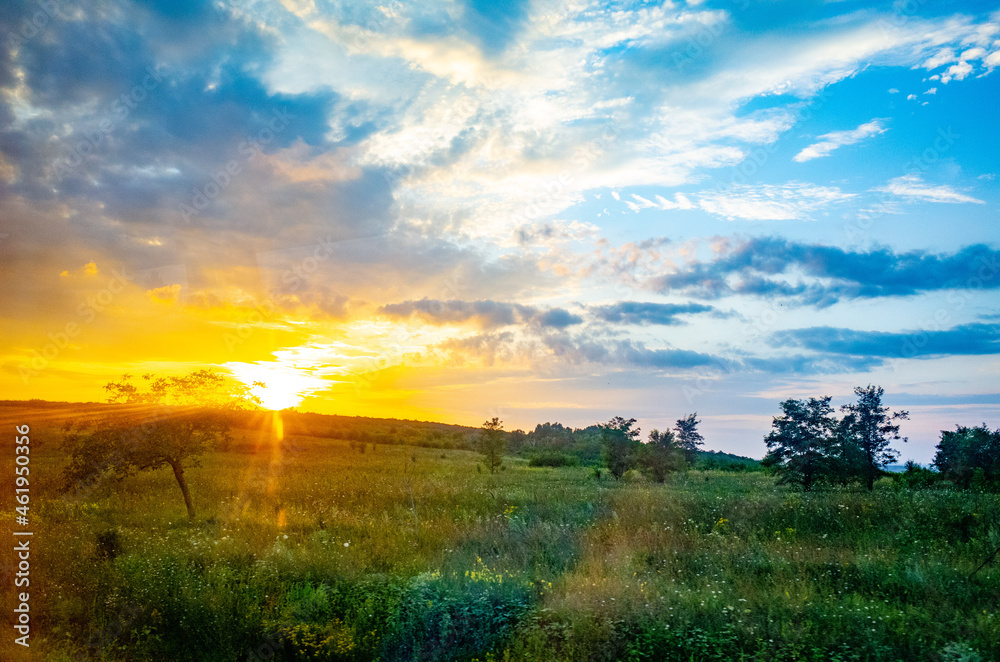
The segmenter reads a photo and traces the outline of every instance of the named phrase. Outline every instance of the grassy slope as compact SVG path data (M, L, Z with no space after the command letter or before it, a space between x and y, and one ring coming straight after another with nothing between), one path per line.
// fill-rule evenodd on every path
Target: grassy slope
M57 419L44 420L41 411L21 413L33 424L32 521L36 534L32 559L33 656L60 661L85 651L95 659L244 660L254 647L282 648L276 659L487 659L585 660L706 659L940 659L945 647L964 640L988 659L1000 659L1000 626L997 622L1000 570L995 564L965 578L999 541L1000 504L995 496L936 491L896 491L883 481L874 494L851 490L799 494L776 486L767 476L690 472L665 486L592 480L586 468L530 469L518 458L496 476L478 473L475 453L388 445L359 455L344 440L293 435L276 444L262 417L260 431L245 431L237 452L212 454L188 473L200 521L188 524L179 491L168 471L145 474L71 498L55 491L64 459L58 450ZM15 504L5 490L0 504L8 514ZM4 637L0 654L7 660L11 637Z

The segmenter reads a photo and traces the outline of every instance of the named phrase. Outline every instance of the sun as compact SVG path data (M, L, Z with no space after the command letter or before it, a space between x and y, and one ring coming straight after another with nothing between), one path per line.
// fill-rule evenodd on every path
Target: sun
M276 411L296 406L309 394L330 387L330 382L308 370L284 363L259 361L252 363L228 363L224 366L229 369L238 380L249 386L252 394L261 400L261 406L267 409Z

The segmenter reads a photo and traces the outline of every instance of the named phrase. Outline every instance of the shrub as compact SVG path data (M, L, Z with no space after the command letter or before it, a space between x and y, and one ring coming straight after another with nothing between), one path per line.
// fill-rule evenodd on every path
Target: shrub
M579 460L575 456L555 451L544 451L531 457L528 463L529 467L556 467L575 466L579 464Z

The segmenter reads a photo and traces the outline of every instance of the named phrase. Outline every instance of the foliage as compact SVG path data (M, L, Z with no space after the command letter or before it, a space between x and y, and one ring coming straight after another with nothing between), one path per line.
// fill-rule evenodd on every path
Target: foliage
M911 489L925 489L931 487L940 480L940 474L929 469L920 466L912 461L907 461L903 473L893 474L893 478L902 485Z
M956 426L955 431L942 431L941 438L938 444L934 462L944 479L950 480L964 488L972 487L974 481L983 488L997 490L1000 486L1000 429L992 432L984 423L977 427Z
M698 421L696 412L677 420L674 428L677 438L677 443L684 452L686 461L689 465L694 464L697 458L700 447L703 443L704 438L697 430Z
M742 472L763 471L764 468L758 460L720 451L700 451L696 462L693 468L700 470L714 470L737 473Z
M559 467L576 466L579 462L576 456L570 454L553 451L543 451L530 457L528 464L531 467Z
M926 491L881 478L872 492L852 486L797 492L758 472L738 474L691 469L666 483L587 480L591 466L530 470L524 458L504 457L507 470L485 480L474 473L478 453L386 444L378 453L351 453L348 439L300 435L279 442L267 433L273 414L258 412L233 433L230 449L209 451L189 473L206 520L188 522L169 472L141 472L68 500L49 478L66 462L56 443L32 449L32 510L44 522L46 535L31 542L46 570L30 579L41 600L31 606L46 635L31 644L38 659L159 660L214 662L238 660L437 660L478 661L751 660L757 662L1000 659L995 596L1000 595L1000 568L995 559L973 575L1000 543L1000 503L993 494L959 490L947 480ZM48 417L31 429L42 441L59 432ZM14 508L13 492L0 495L0 508Z
M648 442L642 445L638 454L638 463L644 473L657 482L663 483L669 474L679 470L685 466L685 453L672 430L661 431L654 429L649 432Z
M788 399L781 403L782 415L773 419L772 430L765 439L769 452L763 463L778 470L778 484L797 484L807 491L818 481L828 477L831 472L835 422L829 396L804 400Z
M846 435L854 439L863 453L864 461L862 474L870 492L873 488L874 482L881 474L882 467L898 459L898 452L888 447L892 441L901 440L905 442L907 438L899 436L899 425L893 421L908 419L908 413L904 411L890 412L889 408L882 405L883 387L869 385L865 387L856 387L854 392L858 399L856 403L845 405L840 409L848 413L845 425Z
M503 455L506 449L507 437L503 430L502 422L498 417L494 417L483 423L478 440L478 450L483 455L484 461L491 474L501 468L503 461Z
M154 470L166 466L171 467L182 493L189 516L193 520L195 513L185 475L185 467L197 465L199 457L214 445L225 445L229 440L233 412L259 403L244 386L232 386L221 376L206 370L200 370L181 377L155 377L149 374L142 376L147 383L144 391L132 382L129 375L124 375L121 381L108 383L105 388L109 393L109 402L126 406L110 413L97 424L86 421L69 422L65 427L64 448L71 458L64 472L66 490L80 489L110 473L120 479L140 471Z
M638 428L633 429L636 419L625 419L617 415L601 427L602 455L605 466L616 480L620 479L629 469L633 468L639 446L638 437L640 432Z

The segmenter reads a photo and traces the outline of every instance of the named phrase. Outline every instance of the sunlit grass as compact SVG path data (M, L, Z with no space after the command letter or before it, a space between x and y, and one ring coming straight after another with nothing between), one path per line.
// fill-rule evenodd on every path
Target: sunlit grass
M187 472L199 518L191 524L171 472L143 473L74 497L57 493L61 456L54 431L40 431L33 461L33 522L39 535L32 597L41 654L57 661L87 652L93 659L243 660L260 647L274 659L497 659L579 660L654 659L863 660L932 659L947 647L969 646L988 660L1000 656L1000 631L996 611L1000 572L994 564L967 578L999 541L1000 504L995 495L895 489L886 481L873 494L850 488L801 494L775 486L767 475L696 472L674 476L667 485L594 479L587 467L529 468L524 460L506 458L506 470L493 475L477 470L479 457L471 452L382 444L361 454L346 441L291 434L277 445L259 430L242 432L230 452L212 454Z

